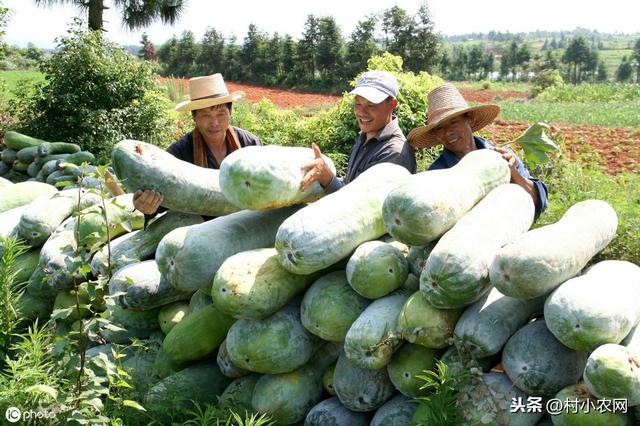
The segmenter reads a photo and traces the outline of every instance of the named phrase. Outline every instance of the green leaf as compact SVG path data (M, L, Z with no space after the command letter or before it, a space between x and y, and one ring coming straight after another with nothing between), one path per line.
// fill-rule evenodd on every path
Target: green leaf
M526 161L531 168L535 168L539 165L549 161L549 157L547 153L552 150L559 151L559 147L551 140L545 132L551 127L547 123L541 122L537 122L529 127L523 134L513 141L502 145L517 144L523 149Z
M146 409L141 405L135 401L131 400L123 400L122 402L123 406L130 407L140 411L146 411Z
M52 387L47 385L41 384L37 384L39 385L34 385L27 388L26 390L27 392L42 393L51 396L52 399L57 399L58 395L58 391Z

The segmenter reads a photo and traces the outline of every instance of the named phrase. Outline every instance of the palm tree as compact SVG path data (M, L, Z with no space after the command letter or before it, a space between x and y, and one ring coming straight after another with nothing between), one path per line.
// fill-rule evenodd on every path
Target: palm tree
M186 0L111 0L112 5L121 10L123 23L131 30L148 26L153 22L159 19L164 23L174 24L184 10L186 4ZM88 25L91 30L104 30L103 25L103 14L104 10L110 8L105 4L109 1L101 0L34 0L36 5L45 7L52 6L59 4L72 4L88 12Z

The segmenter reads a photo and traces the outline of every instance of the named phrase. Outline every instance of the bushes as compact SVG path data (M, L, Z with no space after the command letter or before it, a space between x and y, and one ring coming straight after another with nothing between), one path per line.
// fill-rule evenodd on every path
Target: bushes
M108 158L114 143L124 138L133 138L152 141L159 143L172 137L172 129L174 117L165 113L173 106L161 93L153 66L132 56L116 45L104 39L100 32L83 30L77 27L70 30L69 35L59 40L57 52L41 65L41 70L45 73L46 81L21 105L16 104L12 112L19 120L19 131L48 140L72 142L80 145L82 149L92 151L102 162Z

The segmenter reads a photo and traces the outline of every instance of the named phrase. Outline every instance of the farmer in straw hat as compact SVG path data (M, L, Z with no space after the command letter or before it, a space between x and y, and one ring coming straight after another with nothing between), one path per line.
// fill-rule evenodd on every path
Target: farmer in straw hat
M529 193L534 201L536 218L546 209L548 196L547 188L541 180L532 178L529 172L520 160L511 150L495 146L487 140L472 134L492 122L499 113L499 106L488 104L470 107L459 92L452 84L447 83L432 90L428 95L428 104L427 125L412 129L408 136L409 143L416 148L432 147L441 144L445 147L443 152L429 168L429 170L450 168L457 164L461 158L473 150L490 148L499 152L508 163L511 170L511 182L519 185Z
M414 149L406 143L406 139L398 124L398 120L393 113L398 104L397 96L399 91L399 84L395 77L389 73L384 71L373 70L363 73L357 81L356 86L350 93L355 95L354 114L361 131L352 149L344 178L337 178L327 166L322 158L320 150L316 144L312 144L316 159L302 167L307 171L301 183L301 190L305 190L315 181L319 181L327 194L334 192L358 177L358 175L375 164L386 162L397 164L406 168L412 173L416 173L416 162Z
M179 159L206 168L218 169L224 158L237 149L252 145L261 145L261 141L253 134L245 130L229 125L232 111L232 103L244 97L244 92L238 91L229 93L221 74L217 73L213 75L193 78L189 80L190 99L180 103L174 108L178 111L191 111L192 116L195 123L195 128L168 147L167 151ZM162 194L149 190L135 192L133 200L134 206L143 213L150 215L156 213L163 200Z

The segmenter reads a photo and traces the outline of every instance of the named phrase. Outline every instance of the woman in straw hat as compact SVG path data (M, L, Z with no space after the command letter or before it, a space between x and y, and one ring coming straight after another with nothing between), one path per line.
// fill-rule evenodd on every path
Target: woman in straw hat
M232 103L244 97L244 91L229 92L220 73L213 75L193 78L189 80L190 99L179 104L174 108L179 111L191 111L195 124L194 129L168 147L167 151L179 159L206 168L218 169L224 158L232 152L243 147L254 145L261 145L261 141L253 134L245 130L230 125ZM135 192L133 200L134 206L140 211L148 215L155 214L163 200L162 194L149 190Z
M450 168L457 164L461 158L470 152L477 149L493 149L501 153L503 158L508 162L511 170L511 182L520 185L531 195L535 205L535 215L536 219L546 208L548 197L547 187L542 181L531 177L530 173L521 161L511 150L495 146L487 140L472 134L492 122L497 116L499 112L499 106L488 104L470 107L456 88L451 83L446 83L430 91L428 95L428 105L427 124L412 130L408 136L409 143L416 148L432 147L440 144L444 146L443 152L429 168L429 170Z

